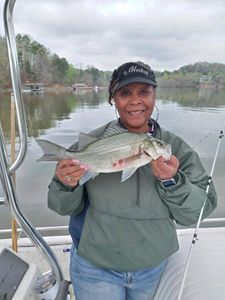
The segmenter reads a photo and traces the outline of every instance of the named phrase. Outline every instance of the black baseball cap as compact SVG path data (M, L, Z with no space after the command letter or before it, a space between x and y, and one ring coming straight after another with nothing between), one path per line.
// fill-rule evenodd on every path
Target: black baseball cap
M152 70L149 65L143 63L143 62L137 61L139 62L129 62L125 63L113 71L109 87L109 102L114 95L116 91L125 86L132 83L146 83L155 87L157 86L157 85L154 72Z

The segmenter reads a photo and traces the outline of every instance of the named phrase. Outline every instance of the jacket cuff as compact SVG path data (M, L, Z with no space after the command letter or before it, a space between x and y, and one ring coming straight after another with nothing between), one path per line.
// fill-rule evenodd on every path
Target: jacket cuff
M78 184L74 187L72 187L61 182L56 175L54 175L53 180L54 181L58 184L61 191L67 191L72 192L80 185Z
M191 186L187 177L183 171L179 170L178 171L176 177L176 184L168 187L165 187L159 182L157 186L158 191L161 198L161 199L167 203L175 203L179 205L182 205L185 200L186 196L190 194L191 190Z

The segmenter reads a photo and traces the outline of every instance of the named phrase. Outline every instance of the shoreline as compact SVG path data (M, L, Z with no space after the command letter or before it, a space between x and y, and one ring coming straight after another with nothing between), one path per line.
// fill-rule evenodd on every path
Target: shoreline
M160 82L159 82L158 86L158 90L160 88L178 89L187 88L193 88L197 90L208 89L221 89L225 88L225 85L205 84L201 84L197 86L195 85L180 85L160 84ZM57 85L47 86L43 86L43 92L74 92L74 91L73 87L69 86L63 86L59 85L55 84ZM14 89L10 88L0 88L0 94L8 93L12 93ZM85 88L79 88L75 90L76 92L79 91L93 91L96 89L93 87L89 87ZM106 87L98 87L99 91L100 90L106 89ZM28 93L32 93L32 91L26 90L28 91L23 91L22 89L22 92Z

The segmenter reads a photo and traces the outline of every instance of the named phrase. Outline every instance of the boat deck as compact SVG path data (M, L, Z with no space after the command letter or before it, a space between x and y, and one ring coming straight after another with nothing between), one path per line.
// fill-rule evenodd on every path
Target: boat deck
M218 227L216 228L203 228L199 230L199 239L194 246L192 253L192 258L189 267L187 278L182 296L182 300L213 300L211 299L221 300L225 299L225 227ZM180 248L175 254L170 257L166 270L164 273L156 294L154 300L177 300L184 270L194 230L192 229L187 229L183 230L178 230L178 233Z
M225 227L215 227L213 228L203 228L199 229L199 239L194 246L186 282L183 293L182 300L225 300ZM180 245L180 249L173 255L169 259L168 264L158 288L154 300L177 300L183 273L187 257L194 231L194 229L183 229L178 231L178 236ZM52 249L60 261L66 279L69 280L69 250L71 243L71 238L68 236L58 236L56 237L46 237L45 239ZM34 248L28 239L20 239L19 244L19 255L26 261L36 263L43 272L48 271L49 267L36 248ZM0 247L10 247L10 240L0 240Z

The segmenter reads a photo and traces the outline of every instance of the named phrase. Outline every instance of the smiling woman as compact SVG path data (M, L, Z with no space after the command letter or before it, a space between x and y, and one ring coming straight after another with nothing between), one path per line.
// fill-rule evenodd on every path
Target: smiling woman
M77 300L98 300L102 299L115 300L152 300L169 256L178 250L178 243L175 222L182 225L190 225L196 223L203 204L205 200L205 190L208 181L208 177L196 152L179 137L161 127L151 116L154 108L157 85L154 74L149 66L141 62L130 62L122 65L113 72L109 87L109 103L114 102L119 114L119 119L112 121L97 129L93 130L90 134L103 142L103 138L124 131L142 133L147 133L171 145L173 155L166 158L161 156L138 168L126 181L121 182L121 172L107 173L102 173L81 185L77 184L88 171L80 161L68 159L64 159L58 164L53 178L49 186L48 201L49 208L62 215L70 215L70 221L69 230L73 241L70 272L75 294ZM204 217L210 214L216 206L217 199L213 183L211 184L206 202ZM69 148L70 151L79 149L84 141L80 140ZM117 141L116 146L122 145Z
M124 127L126 127L129 131L138 132L149 132L149 116L151 116L154 108L155 102L156 92L155 88L157 87L155 76L153 72L149 66L144 64L141 61L136 63L126 63L121 66L113 72L112 77L109 88L109 103L114 102L120 116L120 120Z
M149 128L148 121L149 121L149 117L152 113L154 108L155 102L155 88L147 84L139 83L132 83L118 90L115 94L113 99L115 103L115 106L119 113L122 124L130 131L137 132L148 132Z

